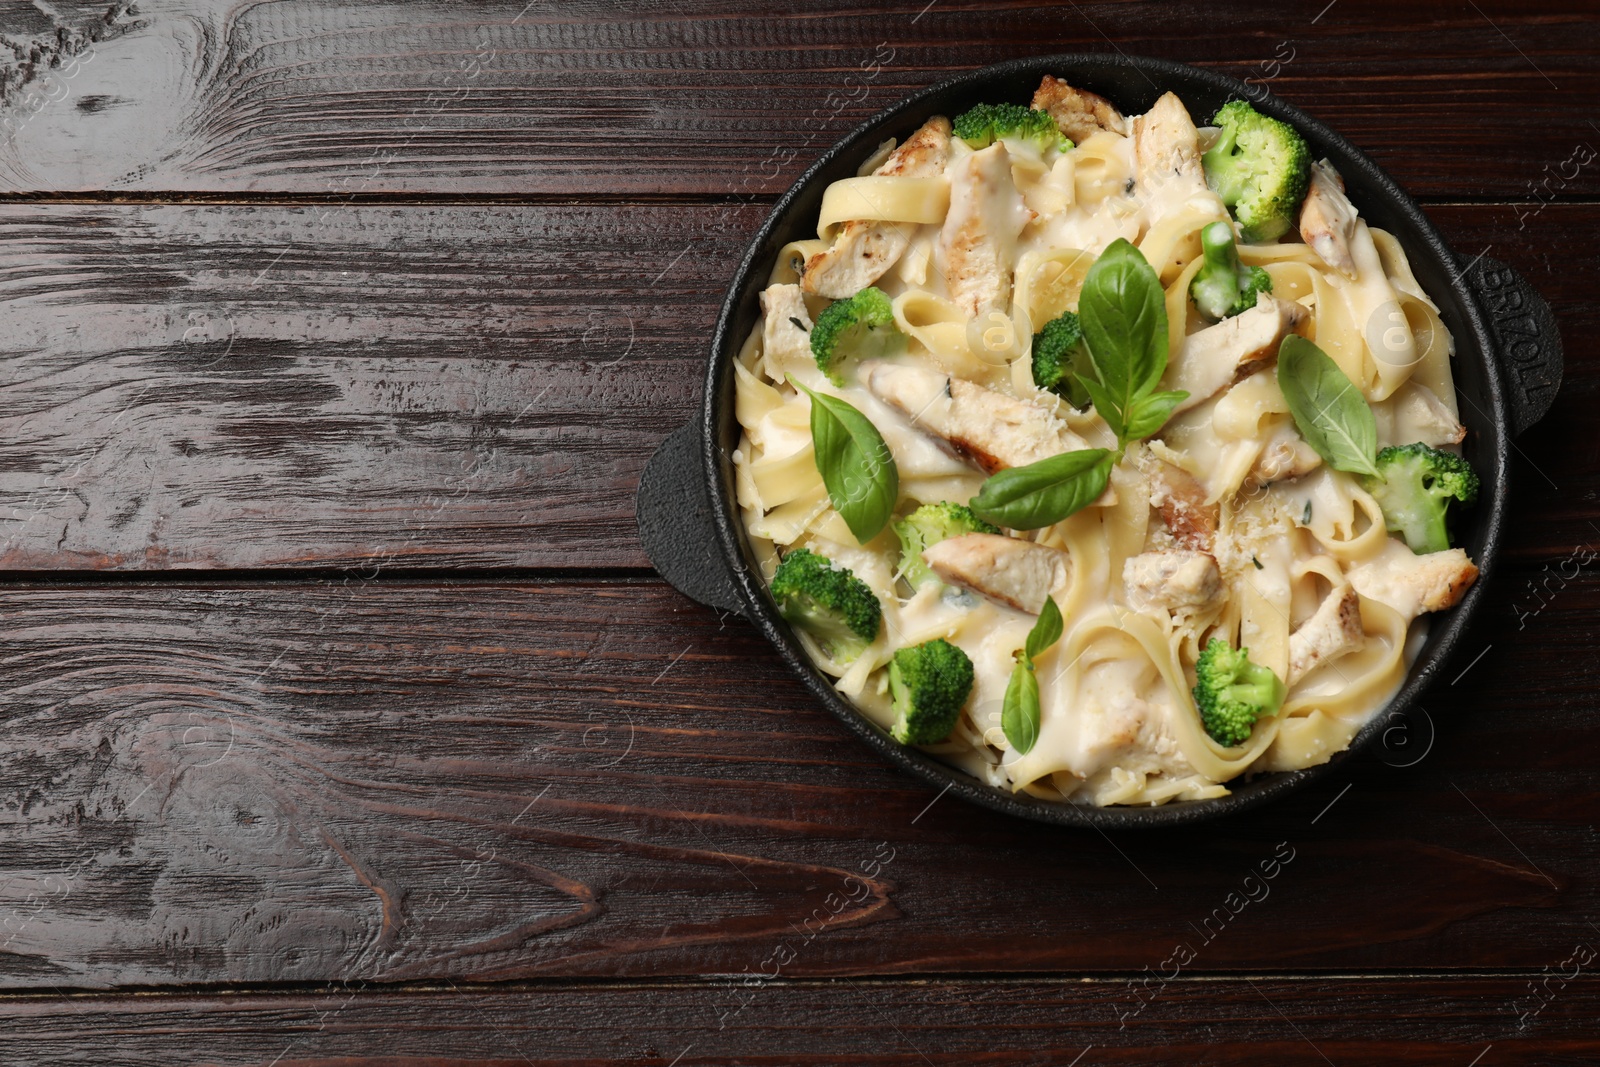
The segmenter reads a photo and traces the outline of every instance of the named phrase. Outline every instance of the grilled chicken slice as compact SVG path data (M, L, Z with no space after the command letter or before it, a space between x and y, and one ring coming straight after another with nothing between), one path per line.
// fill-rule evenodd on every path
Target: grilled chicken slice
M1179 183L1179 190L1199 192L1207 189L1198 142L1198 131L1183 103L1175 94L1168 92L1145 114L1132 120L1137 182L1146 195L1171 183Z
M805 264L801 284L805 292L833 299L846 299L875 282L899 260L910 243L914 225L853 219L842 226L829 249L811 256ZM904 177L935 177L942 174L949 156L950 121L941 116L934 116L874 171L874 175Z
M1204 606L1216 598L1222 589L1220 573L1216 559L1204 551L1148 551L1126 559L1123 569L1123 579L1131 605L1137 610L1148 611L1158 609L1173 610Z
M763 351L769 368L777 378L786 370L811 361L810 332L813 324L808 313L800 286L792 284L776 284L770 286L759 295L763 313Z
M1357 278L1357 270L1350 248L1357 220L1357 211L1345 194L1343 180L1327 159L1312 165L1309 189L1300 212L1299 229L1303 241L1332 269L1353 281Z
M894 177L935 177L941 175L948 160L951 129L951 122L943 116L933 116L902 145L895 149L875 171L874 175Z
M1038 614L1050 593L1066 584L1070 571L1070 555L1057 549L1002 535L975 533L942 540L923 550L923 559L944 582L964 588L1010 607L1032 614Z
M1207 502L1207 493L1198 480L1182 468L1159 461L1151 472L1152 493L1151 502L1159 511L1166 527L1180 547L1197 552L1212 554L1220 515L1220 505Z
M1394 396L1394 422L1398 440L1420 441L1434 447L1458 444L1465 438L1466 430L1456 419L1432 391L1419 383L1413 381L1405 384Z
M950 168L950 206L938 240L937 255L952 301L972 318L991 310L1009 311L1018 234L1034 217L1013 183L1009 154L1003 142L997 141L989 147L965 156Z
M945 441L952 449L988 474L1010 467L1026 465L1064 452L1087 448L1088 444L1045 408L935 370L903 364L870 361L862 365L866 385L875 396L904 413L920 429Z
M1402 541L1391 538L1383 552L1371 560L1352 569L1348 575L1350 582L1361 595L1388 605L1409 620L1423 613L1446 609L1457 604L1478 577L1478 568L1460 548L1416 556Z
M1330 662L1362 646L1365 638L1360 611L1360 597L1352 586L1345 585L1331 591L1313 615L1290 635L1287 685L1293 685L1318 665Z
M1259 487L1300 477L1313 471L1322 463L1321 457L1299 434L1292 423L1286 422L1274 428L1256 459L1246 480L1247 484Z
M1308 313L1302 305L1261 292L1255 307L1198 331L1185 338L1167 374L1168 388L1185 390L1190 394L1175 408L1178 413L1196 406L1229 386L1240 377L1254 372L1260 365L1275 359L1282 340L1306 320Z
M1065 452L1086 449L1089 444L1043 407L931 369L870 360L861 366L862 380L876 397L905 414L916 428L939 439L955 454L990 475L1010 467L1024 466ZM1109 486L1093 504L1109 507L1117 502L1116 491Z
M1096 131L1102 130L1126 136L1129 129L1125 117L1105 98L1094 93L1077 89L1050 75L1045 75L1031 102L1031 108L1048 112L1064 134L1076 143L1080 143Z

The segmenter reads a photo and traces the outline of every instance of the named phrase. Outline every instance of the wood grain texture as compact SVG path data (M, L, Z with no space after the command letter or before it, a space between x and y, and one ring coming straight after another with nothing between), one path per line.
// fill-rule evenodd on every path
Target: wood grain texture
M256 566L644 566L631 501L650 451L694 410L721 293L764 210L758 206L284 206L11 205L0 210L0 294L8 319L8 353L0 361L0 569L252 568ZM1581 341L1600 328L1587 277L1567 268L1600 242L1600 207L1560 205L1526 219L1504 206L1441 206L1433 211L1454 244L1471 255L1488 248L1524 270L1561 315L1570 354L1563 393L1548 419L1526 440L1513 551L1528 561L1558 557L1595 537L1595 449L1585 424L1600 378Z
M483 990L466 988L404 993L342 988L318 995L90 997L70 1001L0 1000L8 1053L33 1067L79 1067L96 1062L86 1051L116 1033L118 1067L170 1067L181 1047L189 1062L225 1067L515 1067L534 1063L574 1067L623 1062L648 1067L764 1064L899 1067L978 1064L1011 1067L1054 1064L1222 1067L1357 1064L1367 1067L1463 1067L1478 1056L1481 1067L1575 1067L1595 1062L1600 1044L1591 1022L1600 1004L1593 978L1551 985L1555 998L1520 1030L1518 998L1530 998L1527 975L1460 978L1179 980L1166 984L1137 1015L1127 1014L1136 1001L1126 982L1091 978L1065 980L775 983L746 988L733 983L688 983L649 988L599 984Z
M1373 0L1346 0L1318 16L1319 5L1194 3L886 2L821 7L789 0L751 12L706 0L613 4L597 0L356 2L220 0L58 3L8 6L0 28L20 42L21 60L0 65L12 135L0 149L0 188L17 193L81 191L288 193L336 198L384 194L777 193L839 136L871 114L950 74L1027 54L1121 51L1187 61L1245 78L1303 107L1352 138L1416 194L1534 199L1600 192L1600 169L1592 164L1564 177L1560 168L1580 144L1600 145L1589 118L1600 84L1593 58L1600 32L1585 3L1386 4Z
M226 567L324 565L642 565L631 503L639 471L659 440L686 418L697 397L715 306L761 210L671 206L418 208L12 207L0 210L0 291L8 322L0 373L0 569Z
M271 585L12 588L0 596L5 743L0 752L0 984L15 988L303 981L506 980L533 977L777 973L782 976L1154 970L1187 945L1186 973L1299 969L1534 968L1560 962L1597 908L1592 646L1600 637L1600 586L1591 563L1532 613L1509 585L1487 613L1498 625L1462 685L1440 687L1376 755L1263 812L1170 833L1105 835L1036 826L952 801L882 764L813 703L750 626L694 606L655 582L428 585L393 581Z
M0 294L8 321L0 367L0 570L157 570L178 568L534 566L636 568L648 565L634 530L633 497L640 471L661 438L689 417L698 400L710 333L725 288L765 206L623 204L600 206L434 206L12 205L0 207ZM1510 552L1524 561L1552 561L1599 537L1600 456L1586 423L1600 380L1584 340L1600 329L1585 264L1600 239L1600 206L1555 204L1532 216L1495 204L1431 208L1453 246L1472 256L1487 249L1523 270L1561 316L1569 357L1565 387L1547 421L1523 441Z
M1586 1064L1598 1061L1593 946L1600 946L1594 645L1600 640L1600 509L1593 249L1600 243L1597 24L1588 4L1195 3L912 0L849 5L571 0L0 0L0 198L0 252L0 717L0 1060L14 1064L484 1067L517 1064ZM1563 322L1567 383L1549 419L1523 438L1507 568L1449 677L1369 755L1272 809L1176 833L1106 836L1020 824L953 801L883 765L810 701L748 624L694 606L656 581L606 578L647 565L633 530L632 495L645 458L696 404L707 336L735 262L772 201L828 145L866 116L945 76L1013 56L1072 50L1156 54L1251 78L1343 131L1423 200L1457 250L1511 261L1545 293ZM394 569L562 568L542 579L397 580ZM273 568L355 568L343 582L272 577ZM25 572L85 571L58 585ZM118 585L101 571L152 572Z

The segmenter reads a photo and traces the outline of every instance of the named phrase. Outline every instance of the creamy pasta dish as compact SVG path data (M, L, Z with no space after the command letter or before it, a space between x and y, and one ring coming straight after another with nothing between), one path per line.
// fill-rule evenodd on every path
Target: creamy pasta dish
M1427 614L1455 605L1478 575L1452 528L1477 495L1451 378L1452 339L1394 236L1364 221L1331 163L1314 159L1297 131L1237 100L1213 115L1194 115L1170 92L1143 115L1124 115L1108 100L1047 76L1030 103L988 102L884 144L823 195L816 236L784 247L760 296L762 319L736 358L737 503L777 605L816 664L862 713L903 744L918 746L994 786L1073 804L1151 804L1222 796L1239 776L1325 763L1394 695L1425 638Z

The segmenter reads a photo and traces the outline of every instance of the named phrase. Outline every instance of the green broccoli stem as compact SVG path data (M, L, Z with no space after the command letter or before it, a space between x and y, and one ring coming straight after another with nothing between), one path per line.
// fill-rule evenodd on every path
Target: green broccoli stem
M1387 524L1391 531L1400 533L1404 541L1417 554L1427 554L1446 550L1451 546L1447 520L1447 510L1443 505L1435 506L1430 502L1403 512L1393 521Z
M1236 248L1232 226L1227 221L1216 221L1201 230L1201 243L1204 261L1191 286L1191 295L1200 311L1210 318L1220 320L1226 316L1240 301L1242 268Z
M1278 696L1278 679L1269 669L1251 663L1244 672L1246 678L1227 687L1224 691L1226 700L1239 702L1258 707L1268 707L1274 704ZM1266 678L1259 677L1261 673L1266 673Z
M1237 148L1238 128L1228 124L1221 129L1216 140L1206 154L1208 161L1206 176L1212 188L1224 202L1231 205L1245 193L1250 177L1248 170L1234 155Z
M1204 316L1217 321L1240 314L1256 306L1261 294L1272 291L1271 276L1262 268L1242 265L1231 225L1225 221L1219 221L1202 228L1201 235L1203 262L1190 285L1190 294L1197 308Z
M1238 254L1232 227L1228 222L1219 220L1204 227L1201 232L1202 251L1206 261L1206 269L1214 270L1224 268L1236 279L1241 271L1241 263Z

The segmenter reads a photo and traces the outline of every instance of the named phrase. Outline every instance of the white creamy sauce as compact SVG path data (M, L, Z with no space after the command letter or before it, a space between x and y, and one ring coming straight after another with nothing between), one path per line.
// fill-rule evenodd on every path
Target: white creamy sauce
M1193 652L1205 633L1226 632L1284 672L1290 634L1342 569L1374 557L1386 561L1410 550L1372 527L1369 499L1354 478L1322 466L1300 477L1259 485L1251 475L1269 440L1294 439L1292 420L1270 365L1173 418L1147 448L1129 450L1117 508L1090 508L1052 529L1022 536L1073 550L1071 579L1052 593L1063 607L1078 604L1066 637L1038 658L1042 713L1038 743L1026 756L1011 750L1000 727L1003 696L1034 616L949 586L926 585L911 595L896 580L898 545L887 531L864 548L844 543L843 522L800 516L793 531L869 583L887 605L877 659L846 674L839 684L882 724L889 720L881 669L894 649L942 637L961 647L974 663L975 683L966 708L974 743L953 738L935 751L992 783L1052 791L1089 803L1160 801L1225 793L1220 784L1260 757L1260 768L1282 769L1328 759L1397 686L1426 626L1374 613L1366 647L1346 661L1349 671L1314 668L1291 694L1283 715L1300 716L1276 749L1264 745L1240 758L1202 737L1188 692ZM1139 181L1132 137L1096 134L1092 145L1049 160L999 146L976 153L953 139L945 174L953 178L951 213L944 224L913 224L908 250L875 284L892 298L912 291L952 300L951 255L962 227L977 226L993 237L1006 316L1013 314L1011 269L1069 249L1096 256L1116 239L1148 242L1168 287L1198 253L1198 227L1229 215L1217 196L1189 181ZM1378 367L1361 386L1373 404L1381 445L1421 439L1453 421L1453 405L1406 383L1420 356L1404 318L1371 233L1361 221L1350 245L1358 276L1354 283L1327 269L1307 250L1293 261L1316 271ZM1135 626L1121 572L1124 558L1173 545L1160 491L1133 469L1135 455L1188 472L1223 521L1213 548L1227 602L1211 609L1150 609ZM853 377L837 388L812 367L792 370L808 388L841 397L872 421L894 455L903 491L921 502L971 499L985 475ZM1098 445L1107 439L1103 423L1033 388L1026 352L1034 324L1018 303L1013 345L999 356L962 350L942 355L914 344L903 361L945 371L1067 415L1074 429ZM749 432L769 461L810 447L808 425L785 407L767 413ZM1065 660L1069 639L1084 614L1117 621L1082 645L1080 659ZM1363 709L1345 706L1350 672L1368 679ZM1314 314L1333 315L1303 292L1301 302ZM1188 333L1204 327L1191 310ZM1414 283L1403 263L1406 299ZM758 522L752 531L780 539ZM1316 318L1298 332L1315 334Z

